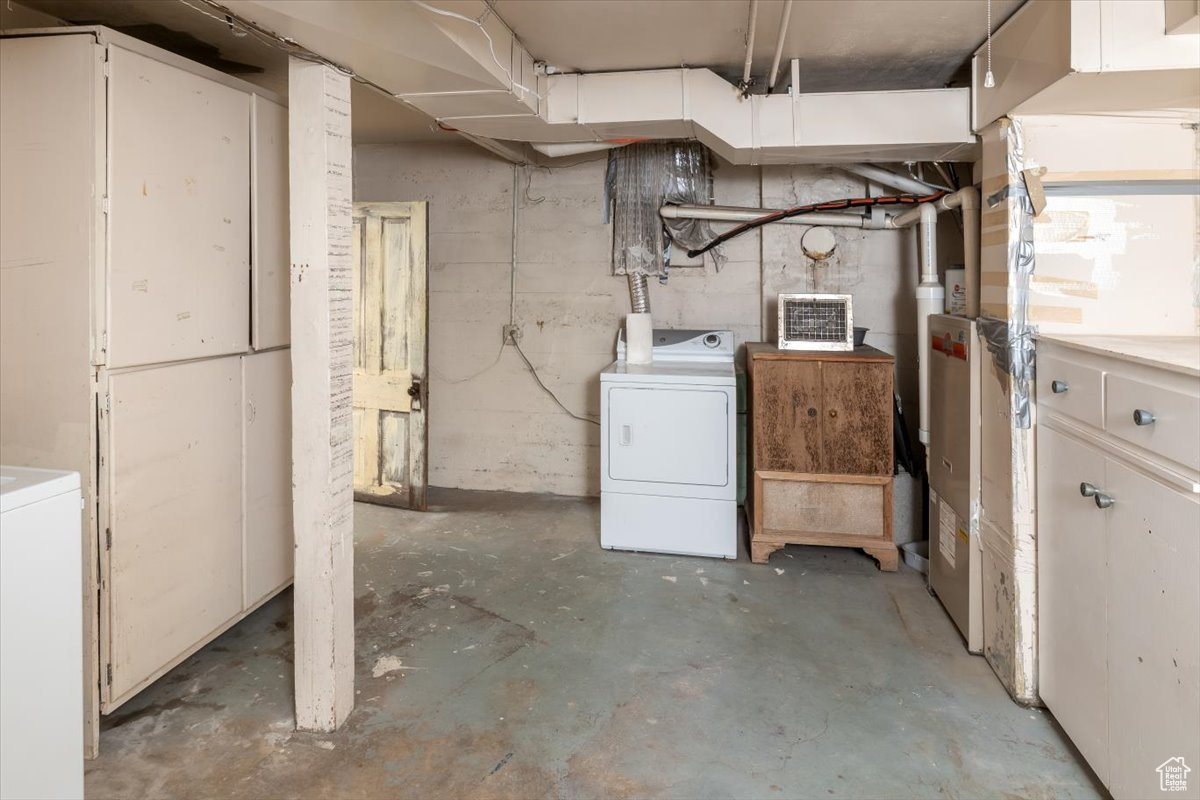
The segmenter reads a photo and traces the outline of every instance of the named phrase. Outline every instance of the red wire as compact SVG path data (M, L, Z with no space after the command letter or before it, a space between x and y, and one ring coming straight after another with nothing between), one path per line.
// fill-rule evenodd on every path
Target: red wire
M917 205L929 202L934 202L948 195L948 191L938 191L927 195L902 195L844 199L794 207L774 212L744 223L716 237L704 246L688 251L689 257L696 257L729 240L758 227L792 217L821 211L842 210L850 208L891 205Z

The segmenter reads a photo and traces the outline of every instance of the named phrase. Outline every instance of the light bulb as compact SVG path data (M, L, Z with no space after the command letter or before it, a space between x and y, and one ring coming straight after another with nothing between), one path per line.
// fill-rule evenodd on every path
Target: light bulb
M995 81L994 76L990 68L985 74L983 84L984 88L995 88Z

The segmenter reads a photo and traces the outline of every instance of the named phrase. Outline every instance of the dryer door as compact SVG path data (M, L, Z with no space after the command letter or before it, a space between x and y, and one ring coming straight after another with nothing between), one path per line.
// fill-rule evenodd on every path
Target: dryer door
M608 388L608 418L605 422L608 454L608 478L614 480L688 486L727 486L730 482L730 402L728 392L718 388L708 389L692 387L613 387ZM669 486L663 486L664 493L671 493Z

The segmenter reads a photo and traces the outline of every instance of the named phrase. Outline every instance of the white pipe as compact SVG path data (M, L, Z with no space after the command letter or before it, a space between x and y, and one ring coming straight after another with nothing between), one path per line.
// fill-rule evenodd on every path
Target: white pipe
M918 437L921 443L927 445L929 441L929 366L928 362L929 334L928 319L930 315L945 313L945 290L938 280L936 256L936 216L941 211L961 206L964 216L964 257L968 280L977 290L979 270L978 228L979 196L974 187L968 187L931 203L924 203L889 220L889 227L902 228L919 220L920 282L916 290L917 312L917 343L919 386L919 426ZM970 304L971 289L967 289Z
M742 81L743 88L748 86L751 78L753 52L756 30L756 23L758 7L758 0L751 0L750 4L746 51Z
M882 185L908 193L927 194L941 190L941 188L919 181L910 177L897 174L890 171L873 165L862 164L860 165L844 165L839 167L844 171L867 178Z
M783 49L787 33L792 7L793 0L786 0L782 13L780 29L776 47L774 53L770 71L770 78L768 82L768 93L774 88L777 78Z
M604 142L577 142L555 143L536 143L529 143L533 149L549 157L561 157L602 151L616 148L624 145Z
M929 396L930 390L929 363L929 315L945 313L945 290L938 279L936 255L936 226L938 209L931 202L919 205L920 219L919 233L920 237L921 278L916 290L917 320L919 395L919 423L918 438L922 444L929 445Z
M979 192L973 187L966 187L953 195L961 198L965 276L966 314L968 318L975 319L980 315L981 295L980 226L981 222L980 199Z
M752 221L764 216L780 211L780 209L750 208L722 206L665 205L660 208L660 216L665 219L699 219L720 222L739 222ZM853 213L827 212L800 215L783 219L779 223L816 226L872 228L883 226L872 221L871 217Z
M964 244L968 317L978 316L979 296L979 193L972 187L967 187L933 202L924 203L886 220L883 227L899 230L919 221L918 241L919 283L916 289L917 318L917 344L919 383L919 441L927 446L929 439L929 365L928 361L929 333L929 315L945 313L945 290L939 280L937 269L936 225L938 213L954 208L961 208L963 212ZM664 205L660 210L660 216L666 219L704 219L721 222L737 222L750 221L778 211L774 209L718 206ZM871 217L852 214L824 213L802 215L786 218L779 222L796 224L869 228L878 226Z

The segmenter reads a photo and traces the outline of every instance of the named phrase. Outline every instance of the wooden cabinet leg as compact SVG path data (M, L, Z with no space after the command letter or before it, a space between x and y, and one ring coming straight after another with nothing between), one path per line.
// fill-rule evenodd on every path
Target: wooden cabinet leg
M783 548L785 545L776 543L751 541L751 559L753 563L763 564L767 563L771 555L776 551Z
M898 549L893 545L878 547L862 548L866 553L876 559L880 570L890 572L895 572L898 568Z

